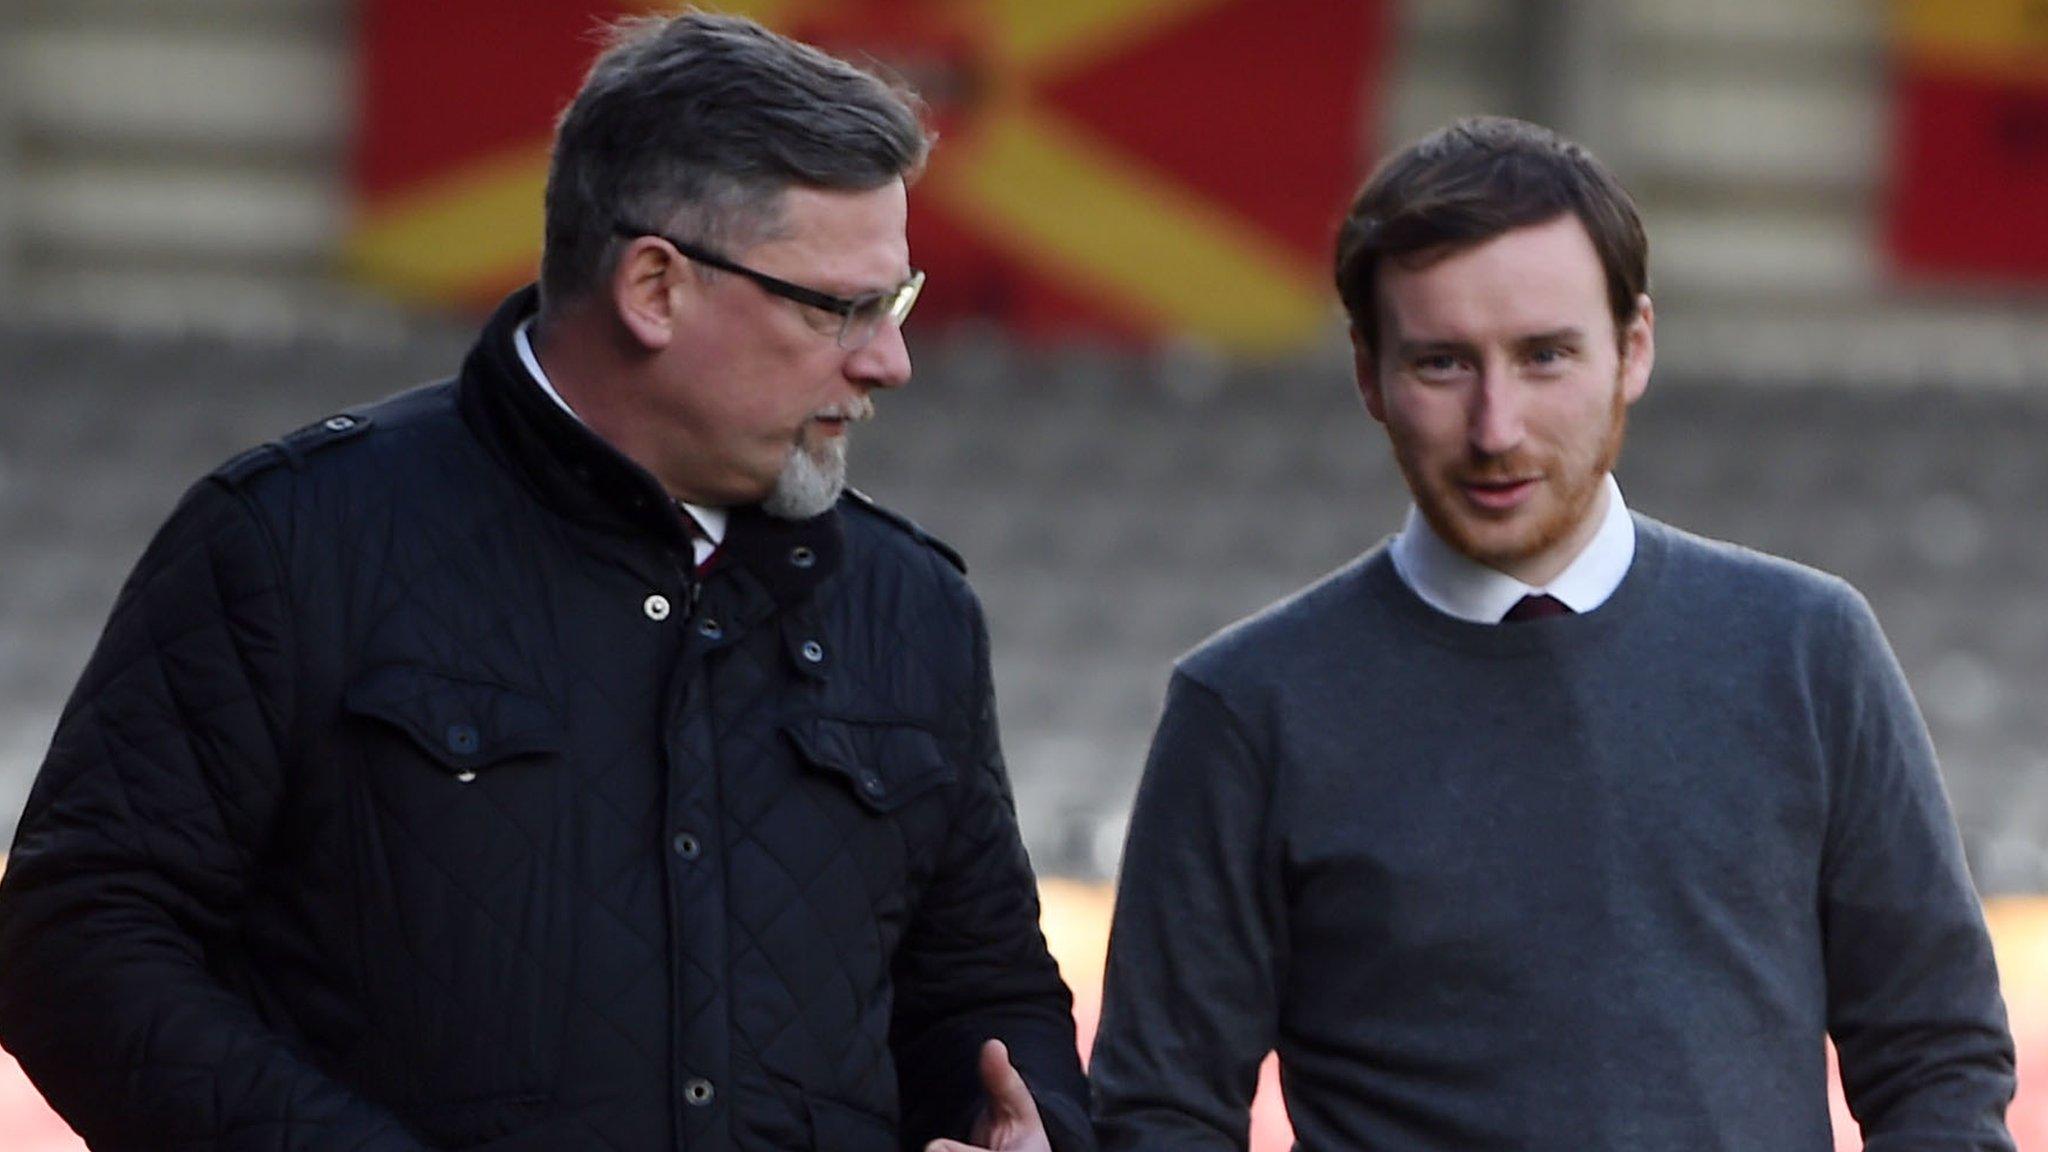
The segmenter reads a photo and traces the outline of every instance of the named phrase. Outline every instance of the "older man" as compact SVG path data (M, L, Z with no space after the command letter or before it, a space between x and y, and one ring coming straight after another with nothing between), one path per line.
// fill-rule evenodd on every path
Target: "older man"
M923 283L907 253L905 183L923 165L928 139L910 98L867 73L738 19L691 14L624 24L561 121L548 185L542 282L505 301L455 378L327 419L230 462L190 490L139 564L60 724L0 887L0 1036L60 1112L98 1149L886 1150L954 1137L1012 1149L1091 1147L1067 993L1046 950L997 740L983 617L948 548L843 488L849 431L912 372L900 328Z

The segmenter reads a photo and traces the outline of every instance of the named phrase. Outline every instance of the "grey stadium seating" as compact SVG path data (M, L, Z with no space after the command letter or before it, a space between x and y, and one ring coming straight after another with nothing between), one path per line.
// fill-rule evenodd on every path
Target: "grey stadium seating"
M1336 355L1260 367L1226 366L1195 354L1148 356L1085 348L1035 352L961 335L919 345L918 379L856 436L855 482L964 551L991 614L1006 740L1027 835L1042 871L1098 878L1113 873L1123 823L1171 660L1214 629L1330 569L1395 528L1406 504L1381 436L1363 414ZM2015 390L1743 386L1660 379L1636 412L1620 475L1632 505L1677 523L1836 571L1862 586L1884 620L1932 726L1980 886L1988 893L2048 891L2048 461L2048 394ZM8 411L0 431L0 829L10 830L60 707L127 568L183 486L238 448L452 367L464 341L450 329L382 348L0 332L0 374Z

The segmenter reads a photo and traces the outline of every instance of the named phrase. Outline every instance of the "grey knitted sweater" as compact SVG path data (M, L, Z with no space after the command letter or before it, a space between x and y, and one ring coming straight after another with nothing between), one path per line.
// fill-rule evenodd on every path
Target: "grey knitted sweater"
M1988 939L1925 731L1897 664L1863 598L1838 579L1637 517L1638 555L1615 596L1589 615L1503 626L1466 624L1429 609L1397 577L1384 547L1202 645L1178 666L1139 793L1126 848L1092 1075L1105 1150L1243 1148L1258 1062L1277 1048L1289 1110L1303 1149L1740 1152L1831 1149L1823 1038L1832 1035L1869 1151L2012 1148L2002 1117L2014 1088L2012 1048Z

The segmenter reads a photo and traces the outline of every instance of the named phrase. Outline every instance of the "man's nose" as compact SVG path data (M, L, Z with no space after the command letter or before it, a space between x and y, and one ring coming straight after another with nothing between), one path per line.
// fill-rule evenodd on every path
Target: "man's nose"
M1488 372L1483 376L1474 392L1468 423L1468 439L1473 450L1483 456L1503 456L1518 446L1524 436L1522 398L1514 382L1495 372Z
M846 371L849 378L872 387L897 388L907 384L912 374L911 360L900 324L883 320L868 344L849 354L846 363Z

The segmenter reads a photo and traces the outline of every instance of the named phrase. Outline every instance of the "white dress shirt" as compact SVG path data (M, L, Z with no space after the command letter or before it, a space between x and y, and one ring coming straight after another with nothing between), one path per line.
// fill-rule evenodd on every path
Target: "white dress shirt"
M702 528L702 533L693 536L693 563L702 565L721 543L726 530L728 514L725 508L708 507L677 501L677 505ZM515 346L522 363L545 394L565 412L582 423L581 419L553 386L533 351L529 334L534 321L530 316L515 329Z
M1536 587L1461 554L1444 541L1412 505L1401 532L1391 544L1391 557L1397 573L1417 595L1436 610L1473 623L1498 624L1522 597L1546 594L1562 602L1575 613L1589 613L1608 600L1625 578L1635 551L1635 528L1612 473L1603 479L1607 497L1605 515L1595 535L1559 576L1545 587Z

